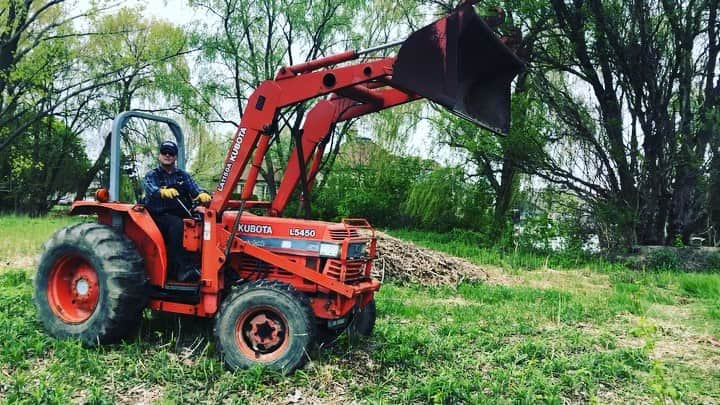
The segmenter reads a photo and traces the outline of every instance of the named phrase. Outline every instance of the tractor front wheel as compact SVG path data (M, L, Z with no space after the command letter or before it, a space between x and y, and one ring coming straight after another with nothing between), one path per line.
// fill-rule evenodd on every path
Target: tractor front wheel
M49 333L58 338L76 337L88 345L116 342L135 332L147 301L144 271L141 258L132 242L108 226L96 223L81 223L64 228L54 234L43 246L34 283L34 299L40 319Z
M225 299L216 318L216 322L214 331L218 347L225 363L230 369L245 368L261 365L286 373L292 372L306 363L310 346L314 341L314 317L306 297L284 283L268 281L260 281L247 284L231 292Z

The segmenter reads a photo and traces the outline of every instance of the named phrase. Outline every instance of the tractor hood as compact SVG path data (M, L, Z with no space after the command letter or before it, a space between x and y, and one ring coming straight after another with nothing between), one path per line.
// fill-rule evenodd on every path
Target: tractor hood
M510 120L510 84L514 77L524 69L524 64L510 48L506 46L487 24L475 12L471 4L466 3L447 16L411 34L399 50L393 70L392 84L436 102L458 115L501 135L508 135Z

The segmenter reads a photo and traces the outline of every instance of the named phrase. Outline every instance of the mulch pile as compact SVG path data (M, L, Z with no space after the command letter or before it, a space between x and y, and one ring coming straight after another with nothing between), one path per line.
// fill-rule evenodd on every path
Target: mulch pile
M486 270L468 261L439 252L417 246L412 243L395 238L381 232L377 232L377 258L374 263L373 270L373 276L381 281L388 280L434 286L446 285L455 286L464 281L487 281L489 277Z

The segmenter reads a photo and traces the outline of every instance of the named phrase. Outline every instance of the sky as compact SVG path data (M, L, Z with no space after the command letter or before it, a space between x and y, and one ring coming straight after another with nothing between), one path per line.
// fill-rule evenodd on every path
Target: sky
M108 2L117 8L132 6L143 5L148 14L182 25L188 23L195 17L194 10L188 6L188 0L147 0L143 1L133 0L122 1ZM83 10L89 8L91 0L77 0L76 3L79 10Z
M192 8L188 4L188 0L128 0L122 1L110 2L114 9L125 7L143 6L147 14L172 23L181 26L190 24L193 20L202 20L202 12ZM430 141L436 137L429 134L430 128L426 122L421 122L409 136L406 144L405 153L426 158L433 158L444 163L459 163L447 148L439 147L436 142ZM77 10L84 10L90 7L91 0L75 0ZM90 147L88 151L93 157L99 152L99 148ZM233 132L228 127L216 128L228 133ZM369 127L358 122L359 128L367 128ZM109 122L108 129L101 129L102 132L109 130Z

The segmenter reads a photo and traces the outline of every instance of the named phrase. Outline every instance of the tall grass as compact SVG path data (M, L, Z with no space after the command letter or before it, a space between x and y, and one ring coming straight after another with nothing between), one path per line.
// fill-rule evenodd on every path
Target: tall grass
M682 274L677 276L677 281L684 294L690 297L712 299L720 299L720 277L714 274Z
M262 369L228 372L223 366L212 336L212 321L147 312L138 336L120 345L89 348L71 340L55 340L43 331L32 302L30 268L0 270L0 390L0 403L69 403L165 402L240 403L292 402L305 403L379 403L596 402L679 402L702 403L720 402L720 377L711 357L720 355L711 345L699 346L695 337L720 334L720 275L637 272L591 259L582 263L583 269L574 280L593 275L592 267L602 271L603 288L579 290L560 285L538 288L523 284L499 286L481 283L439 287L384 285L376 297L379 318L372 339L354 343L342 337L336 346L310 352L310 366L287 377ZM392 234L481 263L537 272L517 271L515 278L527 281L547 267L572 269L572 259L487 249L469 237L455 239L443 235L404 231ZM42 242L57 229L77 220L73 218L32 219L20 217L0 217L3 231L3 254L36 254ZM691 359L708 355L709 361L688 361L682 356L667 360L652 349L659 339L680 349L693 343L698 350ZM658 311L681 309L684 319L669 318L683 326L678 338L659 324Z
M81 218L68 216L63 214L59 215L55 214L44 217L34 217L11 215L0 216L0 266L5 265L13 259L32 257L36 255L42 245L54 232L63 227L81 220Z

